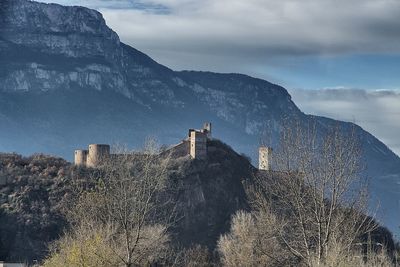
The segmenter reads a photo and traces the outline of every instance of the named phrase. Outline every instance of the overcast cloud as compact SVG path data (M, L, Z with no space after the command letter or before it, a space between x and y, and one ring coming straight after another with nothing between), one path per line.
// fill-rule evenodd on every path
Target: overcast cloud
M242 70L234 65L243 65L263 64L267 61L281 61L283 57L292 57L316 55L326 56L355 53L383 53L400 52L400 0L305 0L301 1L287 0L201 0L150 0L140 2L149 5L163 6L166 13L149 12L149 9L131 9L125 10L101 9L109 25L119 33L122 40L148 52L166 64L178 69L195 68L229 71Z
M400 90L367 90L341 88L337 89L307 90L290 90L293 99L304 112L356 123L377 137L392 149L396 153L400 156Z
M151 55L160 61L176 69L185 69L190 68L229 71L242 70L231 64L241 65L261 64L283 57L318 55L333 55L355 53L400 53L400 1L396 0L278 0L130 0L48 0L62 4L75 5L83 5L100 10L104 15L109 25L117 31L123 41Z

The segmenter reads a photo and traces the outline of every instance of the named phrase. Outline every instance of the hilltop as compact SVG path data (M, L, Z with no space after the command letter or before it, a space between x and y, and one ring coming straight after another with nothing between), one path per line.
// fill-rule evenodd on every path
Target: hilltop
M77 185L84 185L88 189L95 182L90 180L92 169L83 167L77 167L60 158L41 155L26 157L15 154L0 154L0 178L7 179L7 183L0 186L0 221L0 257L7 260L24 261L40 260L48 253L47 246L53 241L59 238L68 227L63 210L74 193ZM236 153L228 145L216 140L210 143L215 149L206 160L193 160L188 156L173 157L169 165L169 182L175 186L179 185L179 189L175 194L179 219L174 231L174 241L177 245L187 247L193 244L200 244L213 249L220 234L226 232L229 228L231 216L239 209L246 209L248 205L242 183L256 171L247 158Z
M14 261L26 261L41 260L48 254L48 246L53 242L61 237L70 226L65 216L66 209L70 209L71 200L77 193L77 189L89 190L96 184L95 175L96 169L76 166L62 159L38 154L29 157L25 157L15 154L0 154L0 177L3 183L0 187L0 257L5 260ZM180 153L172 148L168 154L172 157L168 164L168 186L165 190L173 192L176 202L177 220L175 225L170 229L173 245L178 248L187 248L200 245L212 251L216 248L218 238L229 230L232 216L239 210L250 210L245 187L252 183L254 177L259 176L273 184L279 183L279 174L272 172L260 172L252 166L248 157L237 153L229 146L218 140L208 140L208 147L212 148L207 154L207 158L200 160L191 158L188 154ZM381 226L372 235L373 240L386 245L389 251L393 250L395 245L390 232ZM272 202L273 205L280 205L279 202Z

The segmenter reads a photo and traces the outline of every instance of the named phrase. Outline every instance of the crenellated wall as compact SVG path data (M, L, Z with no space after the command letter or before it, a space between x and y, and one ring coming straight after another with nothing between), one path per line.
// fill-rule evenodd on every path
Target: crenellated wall
M180 155L180 156L189 155L194 159L207 159L207 141L211 136L211 123L204 123L204 126L202 130L189 129L189 133L187 138L180 143L170 148L176 153ZM110 158L110 156L115 156L115 159L118 159L118 155L110 155L110 146L106 144L90 144L88 150L75 150L74 157L74 161L75 165L79 166L96 167L101 164L103 160ZM165 151L161 153L162 155Z

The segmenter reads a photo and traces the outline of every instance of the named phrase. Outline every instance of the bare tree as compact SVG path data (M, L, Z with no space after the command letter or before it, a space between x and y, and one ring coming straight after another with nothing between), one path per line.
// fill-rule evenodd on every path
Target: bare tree
M235 214L232 219L230 232L220 237L218 244L218 250L221 256L221 260L224 266L272 266L283 265L287 263L287 254L279 240L279 226L282 222L268 209L261 211L251 212L240 211Z
M72 231L67 233L59 240L50 247L50 256L45 261L43 265L45 267L74 266L95 266L102 267L119 265L120 261L108 244L109 237L109 233L108 229L102 226L96 228L92 227L88 228L84 226L78 226Z
M197 244L185 249L185 248L181 249L178 254L176 252L176 257L174 263L170 265L172 266L193 267L203 267L220 266L218 265L217 265L213 256L207 247L202 246Z
M101 165L95 170L92 179L97 181L96 187L90 191L86 190L80 194L78 200L67 215L73 226L72 232L74 237L77 229L86 229L88 233L101 229L107 229L107 235L103 235L105 243L122 265L129 267L142 265L163 260L166 255L169 239L167 230L174 220L174 201L167 192L167 181L169 157L165 152L161 157L153 143L149 143L141 152L131 152L119 149L108 158L104 159ZM85 231L81 231L80 235L85 235Z
M355 243L359 237L375 228L373 220L367 215L367 204L366 183L362 176L361 151L355 128L342 129L338 126L334 127L323 133L318 133L315 124L303 125L299 124L295 127L283 127L279 148L275 150L274 159L274 166L276 173L262 174L255 178L255 185L252 189L251 197L256 204L265 201L275 202L274 208L279 214L283 214L287 222L282 229L280 237L288 250L296 257L310 266L322 264L327 257L330 250L337 249L337 253L347 253L354 248Z
M224 266L255 266L254 257L254 253L253 249L256 237L255 226L254 219L251 214L243 211L240 211L232 217L231 228L230 233L222 236L221 237L218 243L218 249L221 255L222 263L223 261Z

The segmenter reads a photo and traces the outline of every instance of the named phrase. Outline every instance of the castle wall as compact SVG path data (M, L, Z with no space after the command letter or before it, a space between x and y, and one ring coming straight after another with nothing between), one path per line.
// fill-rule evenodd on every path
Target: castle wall
M81 166L85 166L87 162L88 151L86 150L75 150L74 157L74 161L75 165Z
M87 164L85 164L89 167L95 167L99 165L106 159L110 157L110 147L109 145L101 144L92 144L88 146L90 147L89 148L87 160Z
M207 156L207 142L208 138L211 138L211 123L207 122L206 124L205 122L202 130L189 129L189 133L187 138L180 143L170 148L169 151L171 151L175 157L181 157L189 155L194 159L205 159ZM111 157L112 160L118 160L119 155L115 154L111 155L110 152L110 146L105 144L90 144L88 150L75 150L74 159L75 165L82 166L92 167L96 167L102 164L102 161ZM166 153L165 151L160 154Z
M206 158L207 154L207 134L205 133L200 132L196 131L191 131L190 134L190 154L192 158L202 159Z
M259 170L271 170L272 156L272 148L268 147L260 147L259 150Z
M174 158L182 157L186 156L190 154L190 141L188 140L183 140L183 141L176 145L161 153L161 155L167 155L170 153L171 153L170 155Z

